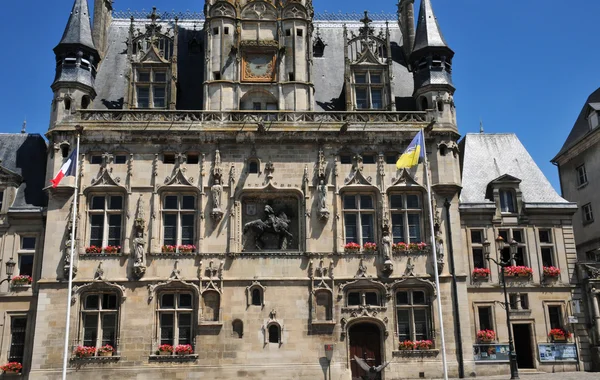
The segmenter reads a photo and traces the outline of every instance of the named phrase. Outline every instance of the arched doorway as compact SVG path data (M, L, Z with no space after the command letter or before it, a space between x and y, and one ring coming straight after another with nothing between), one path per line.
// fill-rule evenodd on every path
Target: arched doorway
M366 373L358 364L355 359L355 356L365 360L369 366L377 366L382 363L381 352L381 331L375 324L367 323L361 323L351 326L349 330L350 359L352 376L352 380L362 380Z

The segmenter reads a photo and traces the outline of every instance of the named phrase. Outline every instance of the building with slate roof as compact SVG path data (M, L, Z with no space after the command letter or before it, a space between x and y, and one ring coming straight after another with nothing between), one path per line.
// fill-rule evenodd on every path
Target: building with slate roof
M597 193L595 185L599 179L594 175L600 171L600 157L598 153L598 144L600 140L599 124L600 110L600 88L589 96L576 120L574 125L563 146L552 162L558 167L562 193L565 198L577 204L578 208L573 219L574 230L577 244L577 250L579 266L579 274L587 310L585 321L591 327L586 342L595 358L595 368L600 371L600 294L598 290L600 286L600 223L594 219L594 212L600 209L600 199Z
M47 197L43 190L46 168L46 160L47 147L44 138L38 134L11 134L1 133L0 138L0 261L1 266L0 281L0 311L3 316L1 335L2 346L0 355L3 362L14 361L21 363L30 363L32 352L35 317L35 311L38 301L37 294L32 286L32 280L39 278L44 239L45 214L47 203ZM9 276L8 268L12 265L14 272Z
M550 372L589 368L588 358L579 345L579 335L559 344L548 335L553 327L578 332L571 324L575 255L570 218L576 207L558 196L514 135L469 135L459 144L452 70L454 53L443 34L430 0L422 0L416 18L413 0L400 0L397 14L315 14L312 0L206 0L203 14L153 12L115 12L110 0L95 0L92 24L86 0L76 0L62 38L54 50L57 58L48 140L46 183L59 170L80 140L78 189L74 177L66 177L56 189L50 188L43 258L35 269L34 288L38 294L31 359L25 357L25 375L37 379L57 379L62 368L66 304L70 303L68 378L102 379L108 377L158 379L176 376L221 378L316 379L329 372L336 379L359 379L366 374L357 357L373 367L389 362L380 379L442 378L442 337L446 344L449 376L480 376L507 373L507 341L500 279L482 251L486 240L495 256L497 234L519 246L514 265L526 267L525 276L510 277L511 312L521 367ZM395 162L419 130L424 130L429 171L422 165L398 171ZM490 341L478 340L478 331L488 329L496 332ZM425 176L430 175L433 201L428 203ZM67 295L69 271L74 270L73 291ZM69 260L71 235L76 241L74 261ZM78 201L77 218L71 219L73 195ZM556 266L559 272L544 276L546 266ZM325 361L325 346L332 349L332 362ZM435 245L440 254L436 262L431 250ZM436 268L440 274L440 287L435 285ZM445 319L439 319L438 299Z

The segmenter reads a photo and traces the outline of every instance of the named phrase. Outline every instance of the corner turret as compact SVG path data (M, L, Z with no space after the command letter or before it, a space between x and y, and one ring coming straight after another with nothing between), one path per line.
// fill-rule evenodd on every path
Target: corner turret
M414 79L414 96L419 110L434 109L438 112L437 123L450 123L456 125L456 120L453 96L455 88L452 82L452 59L454 55L443 36L433 10L430 0L422 0L419 15L414 44L410 58Z
M101 59L93 41L87 0L75 0L69 19L61 40L54 50L56 57L56 72L55 79L51 87L54 93L50 128L71 114L75 109L80 108L84 109L88 107L96 96L94 85L97 65Z

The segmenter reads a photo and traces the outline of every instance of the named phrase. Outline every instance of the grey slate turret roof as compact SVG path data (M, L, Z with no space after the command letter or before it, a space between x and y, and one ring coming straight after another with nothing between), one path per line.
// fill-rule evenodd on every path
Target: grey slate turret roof
M89 48L93 50L96 50L95 46L93 42L90 18L87 0L75 0L69 19L61 40L57 48L62 45L81 45Z
M422 0L421 3L418 20L413 51L414 52L430 47L440 47L449 48L444 38L433 10L431 0Z
M22 178L22 182L18 188L15 200L10 209L12 210L33 209L38 209L47 205L47 197L43 190L45 184L46 172L46 154L47 146L43 137L38 134L12 134L0 133L0 167L18 175Z
M560 156L588 135L596 131L591 129L587 118L589 113L590 108L597 110L600 102L600 88L599 88L589 96L578 117L570 133L560 151L552 161L553 163Z
M492 201L486 198L486 191L489 183L506 174L521 180L519 187L523 195L523 202L532 206L536 204L551 207L559 205L568 206L572 204L560 197L515 134L510 133L504 134L482 134L470 133L460 142L462 158L462 183L463 187L460 197L461 204L473 203L478 204L492 203Z

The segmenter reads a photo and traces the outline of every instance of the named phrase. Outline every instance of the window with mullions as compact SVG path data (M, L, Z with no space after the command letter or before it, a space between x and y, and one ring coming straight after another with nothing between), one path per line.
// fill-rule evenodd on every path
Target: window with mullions
M18 253L18 263L19 275L24 275L33 277L33 269L34 259L36 248L36 237L26 236L21 236L21 242Z
M92 196L90 200L89 209L90 231L90 246L102 247L111 246L121 246L122 231L123 203L123 196L119 195L104 195L102 196Z
M11 337L9 354L8 359L9 362L14 362L23 363L26 336L27 320L27 316L14 316L10 318L10 329Z
M544 267L549 267L556 266L556 263L553 252L554 252L554 248L552 238L552 231L549 229L539 229L538 232L542 262Z
M344 226L345 228L345 244L353 242L362 245L368 242L375 242L374 229L374 221L375 213L373 196L364 194L343 195Z
M392 219L392 229L393 241L395 244L400 242L411 243L418 243L423 241L422 230L422 204L420 195L416 194L392 194L390 197L390 208Z
M471 240L471 247L473 262L473 268L486 268L486 263L483 246L483 230L470 230Z
M356 104L356 109L383 109L384 107L383 99L384 89L384 85L382 79L383 73L380 71L362 71L354 73L354 85Z
M431 338L430 315L430 308L425 290L403 290L396 293L396 304L398 335L400 341L411 340L427 340Z
M163 199L163 244L176 246L179 245L194 245L195 216L196 212L196 197L192 195L166 195Z
M375 290L358 290L354 291L348 291L347 296L347 306L380 306L380 299L379 292Z
M160 345L167 344L173 346L187 344L193 345L193 321L194 307L192 294L188 292L171 292L161 294L159 298L158 313Z
M504 248L502 252L502 260L505 261L511 260L511 265L518 266L526 266L526 246L524 238L524 231L520 229L505 229L503 230L499 230L498 234L503 238L506 243ZM509 244L513 239L518 243L517 250L515 257L511 259L510 254L510 248Z
M118 314L119 313L118 296L114 293L101 293L97 294L88 294L84 296L81 313L81 322L82 328L81 345L89 347L94 347L98 348L107 345L117 348Z
M137 102L137 108L166 108L167 102L167 74L165 70L151 69L137 69L136 74L135 90Z

